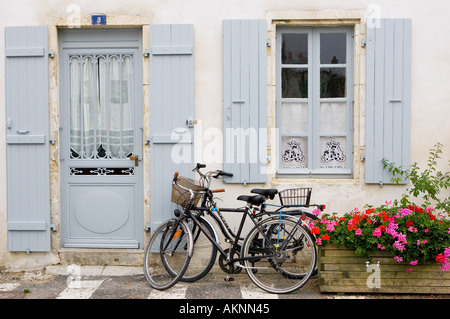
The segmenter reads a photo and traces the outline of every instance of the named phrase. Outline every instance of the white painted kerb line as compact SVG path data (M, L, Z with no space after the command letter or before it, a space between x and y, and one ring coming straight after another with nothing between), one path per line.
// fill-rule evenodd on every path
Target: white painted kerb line
M152 290L148 297L148 299L184 299L186 294L187 286L178 284L173 287L167 290L155 290L157 289Z
M17 283L3 283L5 284L0 284L0 292L4 292L11 291L18 287L21 284Z
M61 292L56 299L89 299L92 295L98 288L102 284L103 280L97 280L87 281L77 280L69 283L68 287Z
M241 287L241 291L242 299L278 299L278 295L274 294L268 293L258 288Z

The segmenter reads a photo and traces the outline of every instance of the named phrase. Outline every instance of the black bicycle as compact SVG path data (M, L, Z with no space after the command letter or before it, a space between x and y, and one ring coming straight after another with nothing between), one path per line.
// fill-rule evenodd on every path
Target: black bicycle
M262 214L260 207L266 200L263 195L240 195L238 199L246 202L245 208L218 208L212 195L220 190L210 190L211 178L231 174L218 170L204 174L199 170L206 165L198 164L194 169L200 176L200 183L183 177L178 177L178 172L174 175L173 183L172 200L180 205L181 209L175 210L175 217L160 226L153 234L146 250L144 268L145 275L150 285L157 289L167 289L180 280L187 281L198 280L208 273L214 264L219 250L219 263L222 269L232 274L244 268L250 278L257 286L271 293L289 293L303 286L309 279L315 269L317 255L313 238L306 228L302 226L302 219L281 213L273 214ZM242 217L236 234L231 230L222 212L242 212ZM220 244L217 232L205 216L210 216L218 226L229 247L224 249ZM244 222L249 218L253 223L253 227L246 236L242 237ZM200 207L195 205L202 199Z

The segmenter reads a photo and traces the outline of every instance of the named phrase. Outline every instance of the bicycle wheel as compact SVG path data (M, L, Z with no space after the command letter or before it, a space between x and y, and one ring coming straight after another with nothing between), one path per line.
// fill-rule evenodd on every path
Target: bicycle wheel
M217 248L191 219L188 224L192 232L194 245L194 250L188 268L181 279L184 282L192 282L203 278L212 268L215 262L217 254ZM204 229L217 243L218 239L217 236L211 225L203 217L198 217L197 219L204 228Z
M301 253L303 249L304 245L304 236L308 236L311 238L307 242L315 243L315 239L310 232L306 229L304 225L298 224L302 226L305 231L305 234L301 236L297 236L293 237L291 242L287 245L292 247L291 251L293 260L295 260L297 256L297 253ZM267 230L273 233L280 231L281 238L285 237L289 230L283 229L283 224L280 225L271 225ZM283 275L288 276L299 279L303 278L307 273L291 273L287 270L281 268L280 270ZM314 268L312 272L310 278L318 274L317 257L316 258ZM284 217L292 220L297 223L296 217L288 216ZM313 244L315 251L315 255L318 256L317 246ZM286 249L290 249L288 246ZM279 217L275 218L278 220Z
M316 251L312 240L307 231L293 220L289 219L269 219L262 222L251 230L245 239L241 251L241 257L244 258L244 265L251 280L260 288L271 293L290 293L302 287L310 278L316 264Z
M144 274L151 287L160 290L167 289L173 286L183 275L188 267L192 253L192 233L187 225L184 221L170 220L158 227L152 236L146 250L144 260Z

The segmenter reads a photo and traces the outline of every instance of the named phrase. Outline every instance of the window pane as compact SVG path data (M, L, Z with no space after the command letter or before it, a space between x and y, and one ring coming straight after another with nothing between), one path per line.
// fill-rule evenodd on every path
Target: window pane
M345 168L347 163L346 144L346 137L320 137L320 168Z
M307 143L308 141L307 137L282 137L281 154L281 168L308 168L308 147Z
M308 103L281 103L281 125L280 129L283 134L306 134L308 131Z
M321 68L320 75L320 98L329 98L346 97L346 68Z
M308 98L308 69L290 68L282 68L282 98Z
M345 133L347 128L346 123L346 110L347 102L336 102L334 103L322 102L320 106L320 134L341 134Z
M282 64L308 64L308 34L282 34Z
M346 33L320 33L320 64L346 64Z

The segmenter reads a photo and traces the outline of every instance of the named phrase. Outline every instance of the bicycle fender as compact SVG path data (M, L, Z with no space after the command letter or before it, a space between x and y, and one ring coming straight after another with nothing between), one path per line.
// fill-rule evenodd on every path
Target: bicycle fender
M190 228L185 220L181 221L188 230L188 235L189 239L188 242L188 246L187 248L189 257L192 257L194 252L194 243L193 236L192 232Z
M220 239L217 232L215 228L211 222L205 218L201 216L199 216L198 219L202 219L201 220L206 222L210 226L213 231L213 234L211 234L215 237L214 238L219 245L220 245Z

